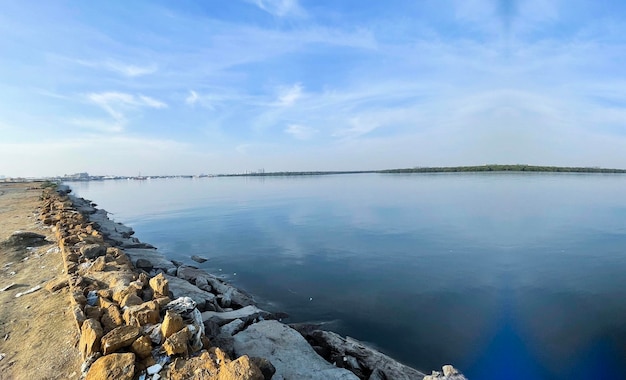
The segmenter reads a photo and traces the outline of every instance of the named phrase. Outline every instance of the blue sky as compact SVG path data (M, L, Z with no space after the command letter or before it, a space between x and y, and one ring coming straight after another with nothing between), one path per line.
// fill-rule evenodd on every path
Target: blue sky
M626 1L467 0L375 1L274 0L85 2L81 1L4 1L0 15L0 176L42 176L87 171L93 174L185 174L241 172L263 168L267 171L377 169L401 167L503 163L626 167Z

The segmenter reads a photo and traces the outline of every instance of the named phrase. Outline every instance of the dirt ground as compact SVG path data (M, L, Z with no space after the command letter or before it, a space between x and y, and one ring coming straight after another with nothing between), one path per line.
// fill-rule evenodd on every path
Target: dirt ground
M78 332L71 314L70 302L67 287L52 294L43 288L46 282L63 274L63 262L52 231L38 221L39 198L42 192L40 183L0 183L0 289L14 283L16 285L5 291L0 291L0 380L41 379L80 379L80 366L82 362L78 348ZM2 244L14 231L29 231L47 236L47 242L36 247L18 246L9 246ZM41 290L15 298L17 294L38 285L42 286Z

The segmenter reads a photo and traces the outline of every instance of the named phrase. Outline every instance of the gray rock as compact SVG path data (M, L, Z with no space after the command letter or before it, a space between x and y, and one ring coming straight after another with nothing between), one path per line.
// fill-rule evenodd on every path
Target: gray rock
M208 259L205 258L197 255L193 255L192 257L191 255L191 259L199 263L203 263L207 261Z
M177 298L186 296L191 298L197 305L198 309L204 310L206 303L212 303L215 298L213 294L200 289L197 287L182 279L168 275L164 275L168 281L169 289L173 296L173 298Z
M250 305L236 310L222 312L206 311L202 313L202 317L203 321L212 320L220 325L224 325L234 320L239 319L247 323L251 322L257 318L268 319L275 319L275 316L271 313Z
M367 346L363 343L349 337L344 338L332 332L319 330L315 330L304 334L308 341L315 345L327 348L332 352L332 357L341 358L341 365L351 368L357 373L361 372L360 368L366 368L372 371L378 371L380 376L387 379L402 380L409 380L422 379L425 375L417 370L402 364L378 351ZM355 360L358 366L354 368Z
M345 369L335 367L321 358L298 332L277 321L264 321L252 325L234 336L234 349L237 356L243 355L265 358L271 362L277 371L273 378L280 379L324 380L328 379L357 380L357 376Z
M231 322L222 326L220 330L220 334L230 335L234 335L242 330L243 330L244 326L245 326L245 322L240 319L236 319Z
M96 259L97 257L104 256L106 253L106 247L102 245L98 244L88 244L81 247L80 251L86 258L91 259Z
M153 264L148 260L143 258L138 258L135 263L135 267L138 268L143 269L148 271L152 269L153 268Z
M166 271L170 269L176 269L175 265L170 261L166 259L164 255L154 249L129 248L124 250L127 255L135 267L137 267L137 261L141 259L149 261L152 265L153 268L162 269Z
M230 301L240 306L255 305L252 296L228 284L203 270L185 265L178 266L177 277L184 279L194 284L198 283L210 285L213 290L218 293L227 296Z
M27 246L35 246L40 245L47 244L46 237L43 235L31 232L19 231L15 231L5 242L4 240L3 245L8 246L14 247Z

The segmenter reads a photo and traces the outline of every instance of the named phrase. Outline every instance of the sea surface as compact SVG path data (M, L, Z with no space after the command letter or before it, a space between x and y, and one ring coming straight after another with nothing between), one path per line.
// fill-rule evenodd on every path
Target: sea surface
M370 174L293 177L248 177L113 181L70 183L76 194L91 200L111 213L112 218L133 227L137 237L156 246L169 257L204 268L253 293L265 308L290 313L292 322L327 321L330 329L368 343L418 369L428 372L450 362L472 379L626 379L626 175L580 174L471 173L467 174ZM203 264L192 262L190 255L206 256L209 260Z

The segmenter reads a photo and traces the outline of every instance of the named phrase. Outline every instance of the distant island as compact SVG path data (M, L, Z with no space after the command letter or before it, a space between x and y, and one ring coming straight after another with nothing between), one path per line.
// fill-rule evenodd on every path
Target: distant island
M479 172L541 172L564 173L591 173L626 174L626 169L619 169L592 167L569 167L547 166L537 166L517 164L515 165L502 165L494 164L492 165L468 166L438 167L419 167L399 169L374 170L364 171L325 171L277 172L265 172L263 171L240 174L222 174L217 176L233 177L234 176L306 176L325 175L348 174L364 174L369 173L392 174L431 173Z
M626 169L603 168L597 167L570 167L548 166L538 166L519 164L511 165L489 164L491 165L438 167L418 167L398 169L341 171L296 171L266 172L262 169L243 173L221 174L179 175L133 176L93 175L86 173L69 174L57 177L29 178L19 177L15 178L0 176L0 182L17 182L40 181L63 182L100 181L107 180L134 180L167 179L225 177L267 177L290 176L314 176L348 174L365 174L369 173L382 174L441 173L500 172L535 172L558 173L592 173L615 174L626 174Z

